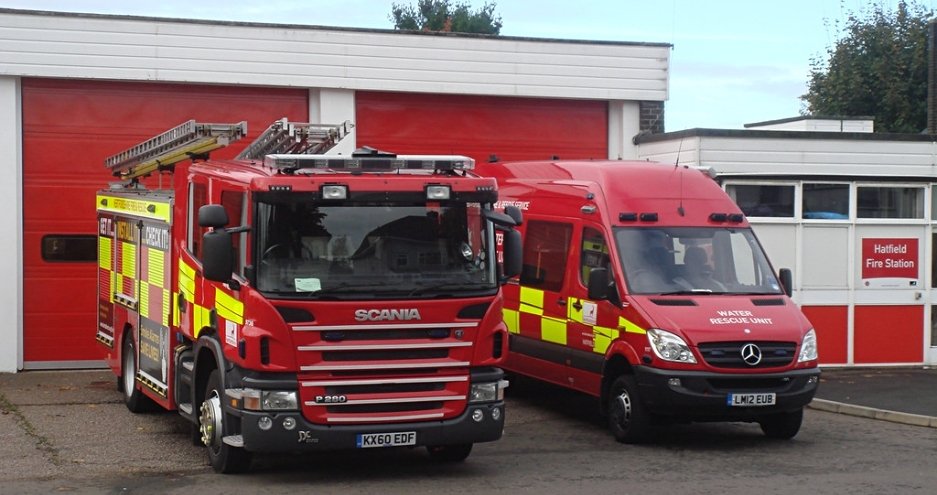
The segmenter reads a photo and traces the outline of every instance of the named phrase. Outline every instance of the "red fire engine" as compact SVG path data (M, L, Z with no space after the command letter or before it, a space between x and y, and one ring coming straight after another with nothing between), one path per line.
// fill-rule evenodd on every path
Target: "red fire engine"
M507 286L504 315L510 332L510 348L503 368L599 397L614 436L623 443L648 439L653 425L676 421L756 421L768 437L791 438L800 430L804 406L811 401L818 384L816 332L790 298L791 272L783 268L777 277L743 214L716 182L698 169L645 162L599 161L555 161L543 162L479 164L478 173L498 179L502 201L524 210L524 255L519 283Z
M503 374L498 367L507 348L507 331L502 319L501 282L520 271L519 211L494 212L496 181L472 174L473 160L460 156L395 156L367 149L349 156L323 154L343 137L348 127L290 123L285 119L275 123L233 160L211 160L206 154L246 135L246 124L201 124L190 121L107 159L106 164L121 181L98 193L99 251L99 302L97 335L131 412L158 407L177 411L193 424L193 440L206 446L211 464L218 473L247 470L253 453L425 445L432 458L453 461L466 459L474 443L500 439L504 425ZM171 171L171 187L144 188L143 182L161 180ZM504 244L503 264L496 259L496 239Z

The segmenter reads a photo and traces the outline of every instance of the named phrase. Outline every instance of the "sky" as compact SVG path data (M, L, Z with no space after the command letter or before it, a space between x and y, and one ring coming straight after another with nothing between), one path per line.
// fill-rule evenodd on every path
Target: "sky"
M669 95L665 105L665 131L695 128L740 129L746 124L800 116L812 59L825 59L827 51L841 37L843 24L851 12L866 12L876 3L893 10L898 0L520 0L497 0L495 12L503 19L502 35L542 38L665 43L671 44ZM195 19L388 29L394 28L389 16L394 0L268 0L257 2L205 0L0 0L0 8L8 8ZM918 5L934 10L937 0L917 0ZM477 9L485 0L467 0ZM415 4L417 0L395 0L401 4Z

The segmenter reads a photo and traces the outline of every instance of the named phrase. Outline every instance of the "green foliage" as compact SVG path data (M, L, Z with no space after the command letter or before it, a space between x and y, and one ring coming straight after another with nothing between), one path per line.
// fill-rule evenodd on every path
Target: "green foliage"
M805 114L823 116L870 116L875 118L875 132L895 132L918 133L926 127L928 54L927 49L928 21L934 13L914 1L901 0L894 11L878 3L865 13L850 12L842 30L842 37L831 47L827 49L826 58L812 58L807 93L800 97L805 103Z
M498 35L502 26L501 16L494 13L495 3L486 3L476 11L470 10L470 5L465 2L452 4L450 0L418 0L416 6L393 3L390 19L398 30L412 30L472 33Z

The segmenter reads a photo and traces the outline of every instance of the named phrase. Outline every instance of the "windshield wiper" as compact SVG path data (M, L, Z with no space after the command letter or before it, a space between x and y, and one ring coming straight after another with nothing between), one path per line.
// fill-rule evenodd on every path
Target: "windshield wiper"
M407 294L411 296L423 294L427 292L450 289L451 290L482 290L488 287L478 287L473 285L469 285L465 282L447 282L438 284L422 286L416 287Z
M714 291L710 289L693 289L691 290L683 290L667 292L660 293L659 295L665 296L676 295L721 295L728 294L728 292L720 291Z

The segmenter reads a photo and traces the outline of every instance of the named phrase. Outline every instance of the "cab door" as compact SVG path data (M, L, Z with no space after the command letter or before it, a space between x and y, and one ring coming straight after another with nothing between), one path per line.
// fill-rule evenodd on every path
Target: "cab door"
M605 350L618 335L617 324L618 309L608 300L592 300L588 298L588 285L590 273L593 268L608 268L610 280L614 276L610 259L610 251L607 237L600 226L587 224L577 227L579 234L576 238L577 248L570 262L574 271L570 276L567 305L567 339L569 351L569 382L572 387L594 395L599 395Z
M567 369L568 361L567 299L566 294L574 231L572 221L528 219L526 226L522 273L520 278L518 318L518 333L511 336L511 354L507 367L528 375L565 386L569 386Z

